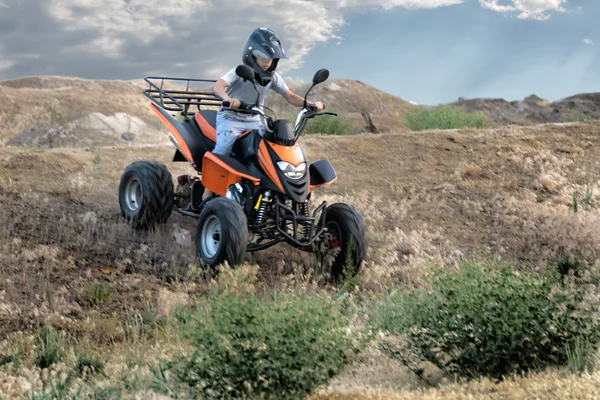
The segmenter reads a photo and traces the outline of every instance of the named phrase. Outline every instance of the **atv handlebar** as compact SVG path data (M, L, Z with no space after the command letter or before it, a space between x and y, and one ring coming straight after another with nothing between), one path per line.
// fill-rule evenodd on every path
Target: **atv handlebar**
M242 101L240 101L240 105L237 110L246 111L253 111L254 106L255 108L258 105L246 103ZM315 115L333 115L337 116L337 114L328 112L324 112L316 113L317 109L317 107L313 105L307 105L306 110L310 112L315 112L314 116ZM230 101L223 101L221 106L228 108L230 107L231 103ZM259 111L256 112L259 113Z
M318 112L317 107L314 105L307 104L299 113L294 128L294 134L296 139L299 137L308 119L314 118L315 116L328 115L337 116L337 114L332 112ZM265 115L260 106L255 104L251 104L240 101L240 106L236 109L232 109L230 108L231 102L229 101L222 101L222 106L230 109L241 113L255 115L259 115L263 119L272 120L271 118ZM265 126L269 126L269 122L264 122Z
M241 110L250 110L256 105L252 104L246 103L242 101L240 101L240 105L238 109ZM223 107L230 107L231 103L230 101L223 101L222 103Z

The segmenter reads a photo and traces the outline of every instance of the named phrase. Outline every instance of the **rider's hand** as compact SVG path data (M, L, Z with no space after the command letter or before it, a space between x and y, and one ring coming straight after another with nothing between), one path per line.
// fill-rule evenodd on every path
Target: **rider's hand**
M233 109L237 109L239 108L241 103L240 102L238 99L230 98L227 101L231 102L229 107Z
M318 101L316 102L310 102L310 104L316 107L318 112L322 111L325 108L322 102Z

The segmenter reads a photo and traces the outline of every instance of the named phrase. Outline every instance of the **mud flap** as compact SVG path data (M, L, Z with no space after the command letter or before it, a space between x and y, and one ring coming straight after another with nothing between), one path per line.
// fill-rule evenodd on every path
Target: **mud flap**
M187 160L179 150L176 150L172 161L175 162L186 162Z

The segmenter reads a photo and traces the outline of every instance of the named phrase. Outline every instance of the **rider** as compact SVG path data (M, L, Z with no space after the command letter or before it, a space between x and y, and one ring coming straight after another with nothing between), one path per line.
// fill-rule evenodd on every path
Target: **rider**
M304 106L304 98L292 92L279 74L275 70L280 58L288 59L280 40L272 30L260 26L252 32L244 44L242 57L243 63L253 68L255 72L254 82L247 81L237 76L234 68L221 77L213 86L214 93L225 101L230 101L229 108L221 107L217 114L216 133L216 144L213 154L229 155L238 136L248 130L257 129L264 133L264 128L259 116L237 112L241 102L263 106L268 90L271 89L282 96L288 103L300 107ZM308 105L315 106L319 112L325 108L321 102L314 102L306 101ZM205 189L202 200L212 195L211 190Z

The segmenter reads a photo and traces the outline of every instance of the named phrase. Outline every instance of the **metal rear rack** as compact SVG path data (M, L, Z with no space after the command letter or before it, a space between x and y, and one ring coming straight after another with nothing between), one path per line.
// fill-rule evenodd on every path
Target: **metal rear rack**
M212 89L208 87L204 88L190 88L191 83L202 83L213 84L217 80L186 78L164 77L145 77L144 80L149 84L149 88L143 90L143 94L154 103L169 111L179 112L185 117L195 114L196 111L190 111L190 107L195 106L199 112L202 106L221 106L222 100L212 92ZM165 81L170 81L181 82L181 87L185 86L185 90L173 89L164 89ZM161 80L159 85L151 80Z

